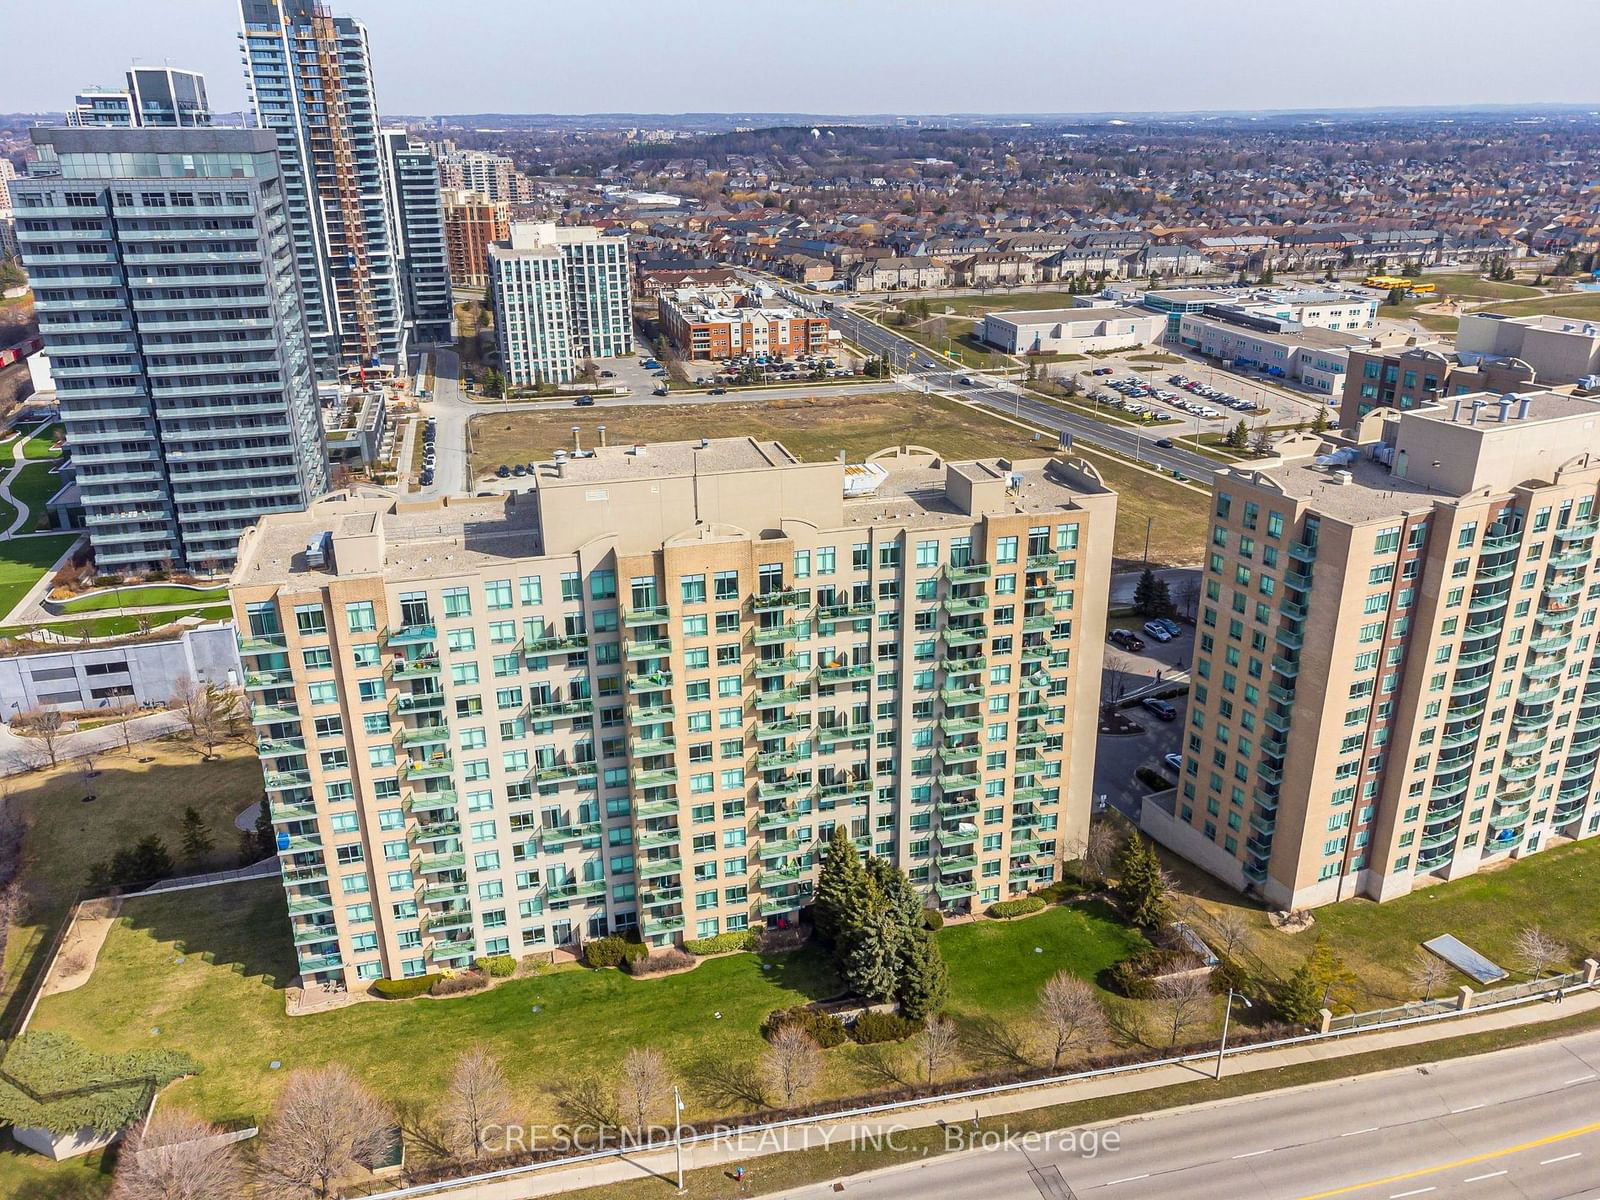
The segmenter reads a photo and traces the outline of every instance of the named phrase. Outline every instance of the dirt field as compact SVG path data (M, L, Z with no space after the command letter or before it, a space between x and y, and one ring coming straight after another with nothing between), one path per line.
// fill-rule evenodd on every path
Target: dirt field
M749 436L778 439L802 460L823 461L843 450L852 460L909 441L957 458L1009 455L1039 457L1053 452L1054 440L945 398L911 392L840 397L799 397L774 401L709 405L666 405L579 411L564 407L558 411L484 415L473 420L472 435L474 478L485 477L499 464L546 459L556 448L571 447L571 426L578 425L584 446L597 445L597 426L605 424L611 444L689 439L700 436ZM1119 461L1090 454L1109 484L1120 492L1116 557L1130 561L1142 558L1147 520L1151 516L1151 561L1164 566L1199 562L1206 530L1206 505L1200 493L1148 474Z

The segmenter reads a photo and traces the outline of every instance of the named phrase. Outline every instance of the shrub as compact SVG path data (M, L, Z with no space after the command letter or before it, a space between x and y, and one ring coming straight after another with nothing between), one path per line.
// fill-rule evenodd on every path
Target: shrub
M846 1028L836 1016L800 1005L785 1009L773 1010L762 1027L763 1036L769 1039L781 1028L788 1025L796 1026L806 1033L823 1049L841 1045L847 1038Z
M1132 999L1151 999L1155 993L1154 978L1180 969L1186 962L1192 961L1192 956L1173 949L1150 949L1120 961L1104 971L1102 982L1107 989Z
M676 947L668 947L640 957L625 959L623 965L624 969L634 976L638 977L678 970L692 966L698 961L694 955Z
M1155 770L1146 766L1140 766L1135 773L1138 780L1147 788L1153 791L1163 791L1173 786L1171 781Z
M146 582L165 582L169 577L169 572L163 569L151 569L144 573L143 577Z
M690 954L701 956L736 951L749 951L755 948L757 935L755 931L732 931L706 938L689 940L683 942L683 949Z
M439 997L468 993L486 988L490 982L487 976L474 972L466 972L450 976L439 977L430 990L432 995Z
M122 583L121 576L114 574L102 574L95 576L93 582L96 587L114 587Z
M902 1041L919 1032L923 1027L922 1023L896 1014L868 1011L859 1015L849 1028L850 1037L859 1044L867 1044Z
M517 960L512 956L507 954L483 957L479 957L474 960L474 966L477 970L495 978L505 978L514 974L517 967Z
M940 910L932 908L923 909L923 925L926 930L935 931L942 929L945 923L944 915Z
M380 979L371 984L371 991L382 998L391 999L400 999L411 998L429 992L435 984L442 980L443 976L437 973L407 977L397 979Z
M999 918L1011 918L1041 911L1046 907L1046 902L1034 894L1010 900L996 902L989 907L988 911L991 916Z
M1085 891L1084 885L1077 880L1061 879L1036 891L1032 895L1047 904L1058 903Z
M586 963L592 967L603 969L618 967L623 959L626 942L619 936L612 935L588 941L584 947L584 958Z

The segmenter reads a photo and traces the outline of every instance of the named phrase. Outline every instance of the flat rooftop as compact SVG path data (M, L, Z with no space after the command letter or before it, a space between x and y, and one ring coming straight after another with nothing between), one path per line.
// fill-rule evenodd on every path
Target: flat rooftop
M1321 513L1354 523L1394 516L1451 497L1446 493L1393 475L1386 466L1364 456L1339 468L1320 467L1311 459L1298 459L1279 465L1259 468L1241 467L1228 468L1223 474L1268 480L1277 485L1285 495L1311 504ZM1342 481L1336 470L1347 471L1351 477L1348 483Z
M637 447L632 443L584 449L577 458L569 454L559 468L555 460L537 464L535 476L540 485L555 481L605 483L652 479L702 473L756 469L797 465L800 461L780 442L743 436L663 443L651 443Z
M1016 324L1073 323L1109 320L1151 320L1154 315L1148 310L1103 306L1081 306L1069 308L1006 311L990 313L988 317Z
M1526 426L1574 418L1600 418L1600 402L1551 391L1515 393L1507 405L1502 405L1500 395L1485 393L1450 398L1428 407L1411 410L1407 415L1412 419L1459 426L1474 426L1491 433L1507 426ZM1502 407L1505 412L1505 421L1501 420ZM1573 446L1574 452L1583 447Z

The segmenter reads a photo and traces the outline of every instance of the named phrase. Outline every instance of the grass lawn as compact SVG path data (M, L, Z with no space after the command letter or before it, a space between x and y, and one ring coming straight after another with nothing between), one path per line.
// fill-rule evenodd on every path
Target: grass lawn
M153 630L187 616L198 616L210 621L225 619L231 617L231 607L223 604L191 608L175 607L140 615L87 616L74 619L45 622L31 626L0 627L0 636L13 636L26 633L36 629L44 629L74 637L107 637L141 632L143 623Z
M180 816L192 804L207 822L215 847L198 870L236 866L238 837L233 818L261 797L260 765L252 749L236 744L219 748L220 762L202 763L193 749L180 743L160 741L135 745L132 755L120 748L95 760L99 775L86 781L75 764L10 778L6 785L27 826L24 848L24 902L18 920L9 931L0 999L6 1006L0 1029L9 1029L12 1003L31 980L37 957L85 880L89 866L147 834L161 835L176 859L181 854ZM90 804L81 801L90 792L97 798ZM152 757L152 763L140 764L139 757Z
M940 315L948 311L954 314L978 317L991 312L1068 308L1072 306L1072 296L1065 290L1047 290L1008 293L992 292L949 297L935 297L925 298L931 314ZM903 309L908 300L898 300L897 305Z
M965 367L980 369L1004 365L1009 357L983 343L974 334L976 322L970 320L934 318L924 323L890 327L896 332L930 349L940 356L953 355Z
M609 408L580 416L572 410L478 416L472 421L473 477L485 475L498 464L546 459L556 448L570 446L572 424L580 425L585 445L597 444L596 426L605 423L612 444L676 440L706 435L776 438L803 460L831 460L840 449L857 459L881 449L909 441L957 458L1005 455L1036 457L1050 454L1055 443L991 415L940 396L905 392L841 397L793 397L759 403ZM1115 459L1080 449L1119 494L1115 555L1124 559L1142 559L1147 517L1155 517L1151 540L1151 560L1161 565L1199 562L1207 530L1206 507L1195 491Z
M1600 292L1587 293L1568 293L1496 304L1479 311L1488 311L1507 316L1522 316L1538 314L1548 314L1590 320L1600 319Z
M1313 928L1293 935L1271 929L1262 910L1248 906L1197 869L1163 855L1182 881L1182 890L1209 914L1231 906L1247 916L1251 927L1249 950L1259 964L1278 976L1286 975L1302 962L1318 936L1325 936L1359 976L1363 985L1357 1008L1382 1007L1417 996L1405 975L1419 944L1436 936L1450 932L1518 977L1513 942L1525 924L1536 924L1571 948L1574 964L1595 951L1600 940L1600 840L1592 839L1558 847L1491 871L1430 887L1382 904L1359 898L1316 909ZM1448 987L1471 981L1459 976Z
M287 1069L338 1060L391 1098L430 1103L440 1095L457 1054L481 1041L497 1051L514 1091L535 1116L552 1116L551 1088L586 1071L611 1075L628 1046L651 1046L666 1054L683 1080L690 1119L719 1111L694 1085L695 1065L709 1049L749 1061L761 1053L760 1022L772 1008L837 994L837 983L821 952L811 946L787 955L740 954L706 961L690 973L654 980L634 980L619 972L564 966L461 999L359 1004L312 1016L286 1017L282 988L295 972L280 886L272 880L228 885L204 905L182 895L128 900L87 985L42 1002L34 1027L69 1031L99 1050L126 1050L158 1043L195 1054L206 1070L165 1095L214 1117L265 1112L284 1076L268 1067L276 1059ZM1096 905L1086 909L1056 908L1024 920L951 926L939 935L951 973L950 1011L960 1017L994 1016L1009 1022L1025 1019L1045 978L1064 967L1090 976L1145 944ZM869 1088L858 1047L829 1051L822 1094L849 1094ZM395 1054L402 1039L415 1053Z
M110 1194L112 1179L111 1152L99 1151L59 1163L17 1145L7 1131L0 1135L0 1195L12 1200L97 1200Z
M219 604L227 601L227 587L200 588L171 585L135 585L95 593L69 601L61 606L64 613L94 612L120 608Z
M13 497L24 505L29 513L24 531L33 532L41 528L47 517L46 504L63 486L62 476L52 473L53 461L36 461L22 468L11 481L11 492Z
M60 535L10 539L0 543L0 619L9 612L80 536L77 532Z
M1429 273L1418 277L1421 281L1435 284L1438 290L1438 296L1465 299L1488 300L1512 299L1538 297L1541 293L1539 289L1518 283L1489 281L1475 274L1466 273L1438 274Z
M24 457L28 459L44 459L61 457L54 444L62 435L62 426L58 424L51 424L43 427L34 427L32 435L24 446Z

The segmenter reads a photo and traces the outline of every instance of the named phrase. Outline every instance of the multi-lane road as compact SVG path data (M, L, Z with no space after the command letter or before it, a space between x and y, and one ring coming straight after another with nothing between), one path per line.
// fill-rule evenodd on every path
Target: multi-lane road
M845 1193L860 1200L1014 1200L1333 1200L1565 1200L1600 1197L1600 1035L1592 1033L1493 1054L1216 1104L1173 1110L1116 1125L1116 1149L1103 1138L1078 1137L1034 1140L940 1157L846 1181ZM835 1194L832 1180L781 1194L789 1200L818 1200ZM963 1132L951 1127L948 1145L961 1147Z

